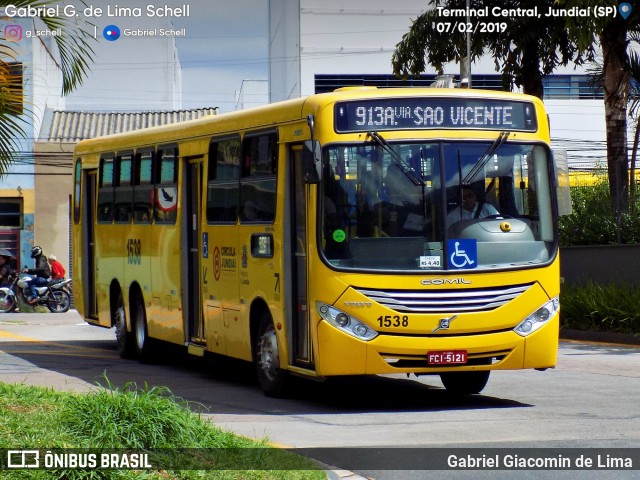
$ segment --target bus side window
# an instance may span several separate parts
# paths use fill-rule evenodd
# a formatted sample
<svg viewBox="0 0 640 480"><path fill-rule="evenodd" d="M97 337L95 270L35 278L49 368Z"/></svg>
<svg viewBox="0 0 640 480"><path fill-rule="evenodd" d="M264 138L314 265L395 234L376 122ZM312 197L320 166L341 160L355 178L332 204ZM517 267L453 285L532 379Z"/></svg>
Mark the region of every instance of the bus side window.
<svg viewBox="0 0 640 480"><path fill-rule="evenodd" d="M240 138L235 138L212 141L209 149L207 195L207 222L212 223L235 223L237 218L239 197L240 151Z"/></svg>
<svg viewBox="0 0 640 480"><path fill-rule="evenodd" d="M155 152L151 150L136 153L133 172L134 194L134 202L133 213L134 223L150 223L152 219L153 178L152 173L152 169Z"/></svg>
<svg viewBox="0 0 640 480"><path fill-rule="evenodd" d="M178 151L176 146L160 148L156 157L156 172L154 198L154 217L155 223L175 224L176 218L178 193L177 188L178 160Z"/></svg>
<svg viewBox="0 0 640 480"><path fill-rule="evenodd" d="M132 166L133 156L132 152L119 152L116 158L117 183L114 189L114 219L116 223L130 223L132 216L133 201L132 172Z"/></svg>
<svg viewBox="0 0 640 480"><path fill-rule="evenodd" d="M114 162L115 158L113 154L107 154L102 157L100 162L99 183L97 209L97 221L100 223L111 223L113 219L114 195L113 187L114 183Z"/></svg>
<svg viewBox="0 0 640 480"><path fill-rule="evenodd" d="M276 200L276 181L278 144L276 131L264 134L244 136L242 147L243 163L242 176L240 180L240 222L273 222L275 218Z"/></svg>
<svg viewBox="0 0 640 480"><path fill-rule="evenodd" d="M73 220L75 224L78 224L80 220L81 206L81 197L82 175L82 159L77 157L74 170L74 186L73 209Z"/></svg>

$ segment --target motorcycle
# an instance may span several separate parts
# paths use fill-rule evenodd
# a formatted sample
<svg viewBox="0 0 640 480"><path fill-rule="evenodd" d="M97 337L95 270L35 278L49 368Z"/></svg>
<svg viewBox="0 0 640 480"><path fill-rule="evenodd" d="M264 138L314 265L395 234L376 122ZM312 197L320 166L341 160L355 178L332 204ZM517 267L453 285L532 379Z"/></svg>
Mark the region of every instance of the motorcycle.
<svg viewBox="0 0 640 480"><path fill-rule="evenodd" d="M63 313L69 310L71 303L70 291L72 279L61 279L49 280L46 285L39 287L35 287L37 294L33 306L40 305L45 305L52 313ZM21 297L24 303L28 303L25 294L25 289L30 288L27 282L33 280L33 275L25 273L17 273L10 277L11 282L9 286L0 288L0 313L7 313L15 311L19 303L18 299Z"/></svg>

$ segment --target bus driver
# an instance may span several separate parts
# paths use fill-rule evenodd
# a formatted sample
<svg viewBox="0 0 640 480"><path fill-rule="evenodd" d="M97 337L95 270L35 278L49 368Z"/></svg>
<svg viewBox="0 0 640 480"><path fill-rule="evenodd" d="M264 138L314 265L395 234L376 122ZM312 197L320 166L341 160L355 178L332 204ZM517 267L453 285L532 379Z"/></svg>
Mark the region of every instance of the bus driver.
<svg viewBox="0 0 640 480"><path fill-rule="evenodd" d="M462 186L462 204L451 211L447 217L447 225L451 225L451 224L461 220L479 218L484 218L490 216L499 214L495 207L489 203L484 203L480 209L479 215L478 212L479 204L474 190L468 186Z"/></svg>

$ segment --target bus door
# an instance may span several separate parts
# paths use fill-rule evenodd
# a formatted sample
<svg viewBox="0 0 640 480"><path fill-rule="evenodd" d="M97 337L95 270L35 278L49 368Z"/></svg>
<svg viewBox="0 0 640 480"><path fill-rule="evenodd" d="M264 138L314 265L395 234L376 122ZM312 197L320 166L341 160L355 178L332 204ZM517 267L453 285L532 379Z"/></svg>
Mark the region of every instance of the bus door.
<svg viewBox="0 0 640 480"><path fill-rule="evenodd" d="M291 260L289 267L290 272L288 284L292 290L287 296L289 305L287 305L288 331L290 341L289 350L292 356L292 364L304 368L313 368L310 333L310 315L308 301L308 283L307 228L308 224L307 205L308 195L302 167L302 145L293 145L290 151L291 180L290 187L291 220L288 224L291 229L288 236L291 254Z"/></svg>
<svg viewBox="0 0 640 480"><path fill-rule="evenodd" d="M200 267L200 249L199 245L201 233L200 224L201 215L202 183L202 169L203 156L187 157L185 183L183 190L185 210L183 220L184 248L182 253L183 261L183 300L185 316L185 335L187 343L204 344L204 335L201 294ZM200 353L200 351L194 351L190 353Z"/></svg>
<svg viewBox="0 0 640 480"><path fill-rule="evenodd" d="M95 234L96 212L97 176L97 169L84 170L84 198L82 203L85 207L83 211L82 226L82 237L84 241L82 245L82 277L84 281L83 294L84 292L85 317L98 320L98 314L96 290L96 279L95 270L96 266L95 255Z"/></svg>

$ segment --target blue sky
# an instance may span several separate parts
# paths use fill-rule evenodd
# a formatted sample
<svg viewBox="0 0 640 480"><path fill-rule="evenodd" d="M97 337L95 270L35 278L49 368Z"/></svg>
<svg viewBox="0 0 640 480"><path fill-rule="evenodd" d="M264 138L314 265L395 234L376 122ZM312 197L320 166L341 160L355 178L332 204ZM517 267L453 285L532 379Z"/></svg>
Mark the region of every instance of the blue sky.
<svg viewBox="0 0 640 480"><path fill-rule="evenodd" d="M144 14L139 18L98 18L90 19L97 27L99 39L95 46L96 56L91 75L86 84L71 95L67 101L68 108L88 108L88 104L93 104L96 109L110 109L110 98L117 109L126 97L137 98L139 104L143 102L145 91L136 96L136 90L145 88L141 80L153 74L153 69L163 67L156 62L144 62L144 49L155 39L127 38L122 37L113 43L100 38L103 27L110 23L123 28L153 26L155 20L146 18L146 5L179 7L188 2L190 6L189 17L176 17L171 19L176 29L186 28L186 38L177 38L176 43L183 72L183 108L220 107L221 111L232 111L235 105L235 93L240 87L243 80L267 80L268 56L267 30L268 26L267 2L263 0L166 0L159 2L140 0L119 1L89 0L87 4L106 8L107 4L130 7L142 7ZM117 82L117 78L126 75L132 79L124 87ZM151 103L137 106L142 109L154 109ZM117 59L111 58L115 50L119 52Z"/></svg>

